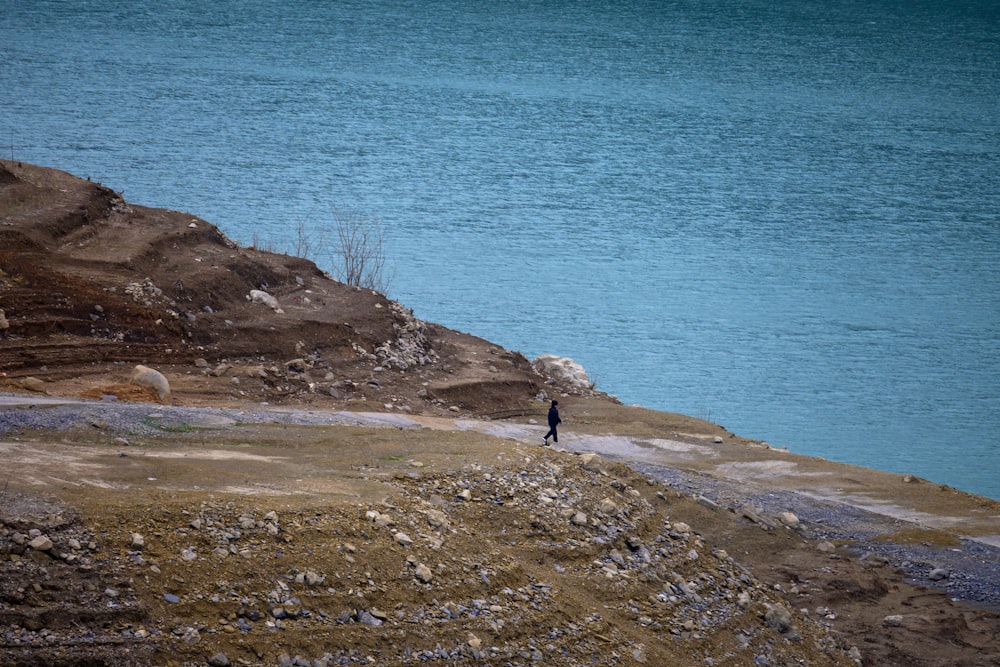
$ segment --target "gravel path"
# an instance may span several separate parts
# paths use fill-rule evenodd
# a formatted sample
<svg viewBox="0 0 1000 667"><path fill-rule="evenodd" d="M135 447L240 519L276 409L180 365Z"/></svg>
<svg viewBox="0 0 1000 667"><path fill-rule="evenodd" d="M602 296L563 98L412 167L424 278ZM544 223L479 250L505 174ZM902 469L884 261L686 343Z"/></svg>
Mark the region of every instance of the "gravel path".
<svg viewBox="0 0 1000 667"><path fill-rule="evenodd" d="M847 544L861 558L882 558L890 565L901 569L910 582L922 586L944 588L953 599L977 603L992 611L1000 612L1000 548L963 538L959 547L935 545L928 543L902 545L874 538L918 526L846 504L813 498L805 494L788 491L771 491L749 484L731 482L671 467L622 461L638 471L683 493L705 498L718 505L735 511L748 506L763 517L775 517L784 512L792 512L800 521L806 536L815 539ZM945 570L949 575L941 580L930 576L936 570Z"/></svg>

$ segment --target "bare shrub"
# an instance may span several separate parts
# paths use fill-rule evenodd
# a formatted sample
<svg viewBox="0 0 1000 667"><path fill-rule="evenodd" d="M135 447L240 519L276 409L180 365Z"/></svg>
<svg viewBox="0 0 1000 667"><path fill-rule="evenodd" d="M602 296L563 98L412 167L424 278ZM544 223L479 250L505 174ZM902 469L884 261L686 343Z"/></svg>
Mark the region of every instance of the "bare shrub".
<svg viewBox="0 0 1000 667"><path fill-rule="evenodd" d="M390 281L384 249L384 238L381 222L376 219L369 219L354 213L333 213L331 224L321 226L317 229L300 220L296 221L294 235L285 245L289 254L312 261L319 265L324 258L329 261L331 275L341 282L353 286L375 290L384 294L388 292ZM253 241L255 246L259 248L260 241L255 234ZM268 246L272 252L274 247Z"/></svg>
<svg viewBox="0 0 1000 667"><path fill-rule="evenodd" d="M327 243L327 247L334 274L340 281L346 284L387 293L389 280L386 271L386 260L384 252L384 240L381 222L376 219L366 219L352 213L335 213L333 219L333 228Z"/></svg>
<svg viewBox="0 0 1000 667"><path fill-rule="evenodd" d="M314 256L316 240L311 234L305 222L301 219L296 221L296 232L292 254L297 257L309 259L315 261Z"/></svg>

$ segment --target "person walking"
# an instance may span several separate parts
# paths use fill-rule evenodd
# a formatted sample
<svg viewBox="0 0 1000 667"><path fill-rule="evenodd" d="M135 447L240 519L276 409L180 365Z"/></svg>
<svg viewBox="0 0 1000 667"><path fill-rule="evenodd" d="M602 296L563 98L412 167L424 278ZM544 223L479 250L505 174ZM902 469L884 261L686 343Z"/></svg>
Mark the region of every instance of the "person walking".
<svg viewBox="0 0 1000 667"><path fill-rule="evenodd" d="M552 436L554 443L558 443L557 425L561 423L558 408L558 401L552 400L548 413L548 418L549 430L544 437L544 446L549 446L548 439Z"/></svg>

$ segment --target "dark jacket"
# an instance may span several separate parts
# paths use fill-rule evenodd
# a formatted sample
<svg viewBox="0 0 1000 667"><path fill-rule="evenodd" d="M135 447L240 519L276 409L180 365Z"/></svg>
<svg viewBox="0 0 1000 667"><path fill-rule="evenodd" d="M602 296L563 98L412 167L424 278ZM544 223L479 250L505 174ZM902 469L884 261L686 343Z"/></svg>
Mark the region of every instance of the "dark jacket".
<svg viewBox="0 0 1000 667"><path fill-rule="evenodd" d="M558 410L556 406L551 406L548 412L548 423L550 427L554 427L561 423Z"/></svg>

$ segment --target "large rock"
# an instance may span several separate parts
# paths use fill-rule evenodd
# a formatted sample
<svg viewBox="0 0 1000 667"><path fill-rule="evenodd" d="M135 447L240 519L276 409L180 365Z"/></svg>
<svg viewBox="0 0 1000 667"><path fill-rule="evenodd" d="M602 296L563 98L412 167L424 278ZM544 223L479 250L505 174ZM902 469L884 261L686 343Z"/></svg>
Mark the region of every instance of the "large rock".
<svg viewBox="0 0 1000 667"><path fill-rule="evenodd" d="M160 372L143 365L136 365L130 379L131 384L152 389L156 392L160 400L165 403L169 402L171 397L171 391L169 383L165 376Z"/></svg>
<svg viewBox="0 0 1000 667"><path fill-rule="evenodd" d="M587 389L592 388L592 383L585 369L578 363L570 358L553 355L541 355L532 362L533 367L538 373L552 378L559 382L576 388Z"/></svg>
<svg viewBox="0 0 1000 667"><path fill-rule="evenodd" d="M264 304L271 308L278 314L283 314L284 312L280 306L278 301L273 295L261 290L251 290L246 298L256 304Z"/></svg>
<svg viewBox="0 0 1000 667"><path fill-rule="evenodd" d="M45 383L40 379L33 377L25 377L20 382L20 386L25 390L37 393L47 394Z"/></svg>

